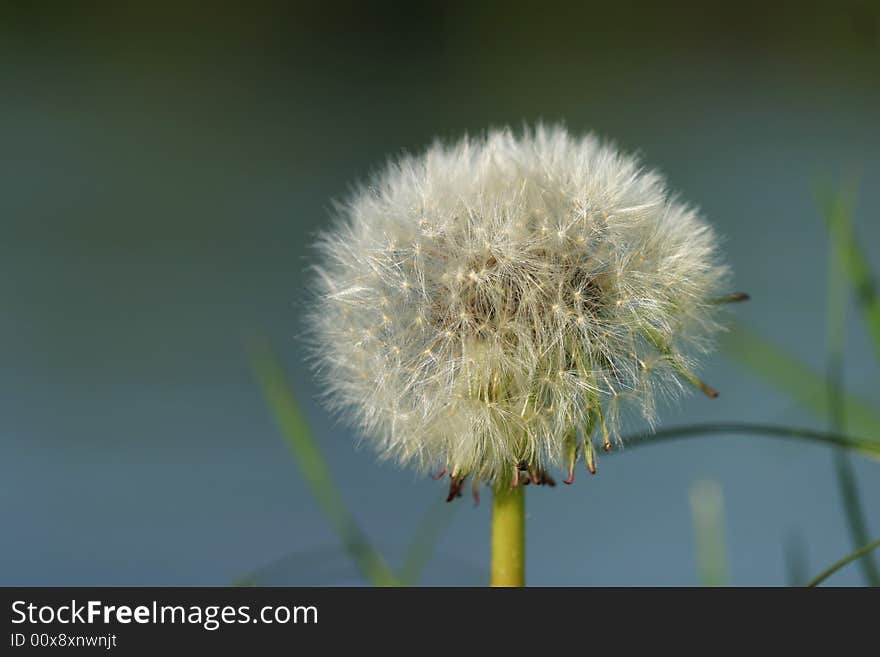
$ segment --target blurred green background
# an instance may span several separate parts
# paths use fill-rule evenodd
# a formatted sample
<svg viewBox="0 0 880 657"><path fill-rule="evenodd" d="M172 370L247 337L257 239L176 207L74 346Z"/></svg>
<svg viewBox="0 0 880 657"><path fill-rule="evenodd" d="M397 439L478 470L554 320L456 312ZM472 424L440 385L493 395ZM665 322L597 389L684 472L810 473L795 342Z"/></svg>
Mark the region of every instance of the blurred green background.
<svg viewBox="0 0 880 657"><path fill-rule="evenodd" d="M268 335L286 368L345 500L367 534L394 562L429 509L445 496L445 484L380 463L320 406L300 339L312 240L332 214L332 204L392 155L491 126L561 120L574 132L594 131L662 170L680 195L700 206L722 235L738 288L752 293L752 302L734 308L738 319L820 371L825 367L828 236L814 195L817 183L858 181L855 226L876 272L880 261L880 5L867 1L812 3L379 3L58 3L0 2L0 336L4 361L0 373L0 585L222 585L257 570L263 584L347 584L361 581L295 467L250 370L244 339L253 334ZM691 504L695 482L709 480L723 500L728 577L736 584L783 584L792 566L810 576L852 549L828 448L761 438L712 437L636 449L600 461L596 478L579 469L574 487L529 490L529 582L546 585L696 584L699 580ZM716 401L694 395L662 411L662 426L714 420L760 421L824 428L826 424L721 353L706 363L701 374L722 393ZM465 499L444 522L424 584L481 584L487 573L489 504L473 509ZM845 386L880 409L879 369L862 324L852 308L846 324ZM880 531L880 465L858 457L855 464L872 537ZM858 567L835 575L836 584L861 584Z"/></svg>

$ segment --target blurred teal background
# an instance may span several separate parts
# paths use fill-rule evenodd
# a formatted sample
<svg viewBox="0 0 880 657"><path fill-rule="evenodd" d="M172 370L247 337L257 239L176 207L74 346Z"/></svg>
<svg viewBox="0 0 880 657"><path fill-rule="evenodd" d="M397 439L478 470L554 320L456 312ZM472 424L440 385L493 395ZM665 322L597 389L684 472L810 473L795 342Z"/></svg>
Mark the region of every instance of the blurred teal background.
<svg viewBox="0 0 880 657"><path fill-rule="evenodd" d="M820 370L825 365L827 235L813 195L818 182L857 179L856 227L876 272L880 269L880 11L875 2L683 4L651 3L240 4L223 7L191 2L124 4L2 2L0 9L0 338L3 356L0 374L0 585L225 585L259 568L261 584L346 584L360 581L294 466L250 371L243 339L258 332L270 336L312 421L343 495L364 529L389 556L400 555L424 513L445 495L445 484L380 463L319 405L300 339L312 240L349 189L392 155L491 126L562 120L575 132L594 130L664 171L672 187L700 207L723 235L737 285L754 299L733 309L739 319ZM528 581L538 585L691 585L698 581L688 490L697 479L718 480L723 491L729 574L735 584L784 584L786 551L801 551L809 576L851 550L828 449L761 438L713 437L646 447L601 459L596 478L579 469L574 487L529 490ZM721 353L706 363L701 374L722 393L716 401L693 395L662 412L662 426L698 421L741 420L825 426ZM460 500L423 581L430 584L482 584L487 573L489 504L476 508ZM861 322L853 310L849 323L846 386L880 407L880 375ZM855 458L872 537L880 532L880 464ZM859 569L851 566L833 579L836 584L861 584Z"/></svg>

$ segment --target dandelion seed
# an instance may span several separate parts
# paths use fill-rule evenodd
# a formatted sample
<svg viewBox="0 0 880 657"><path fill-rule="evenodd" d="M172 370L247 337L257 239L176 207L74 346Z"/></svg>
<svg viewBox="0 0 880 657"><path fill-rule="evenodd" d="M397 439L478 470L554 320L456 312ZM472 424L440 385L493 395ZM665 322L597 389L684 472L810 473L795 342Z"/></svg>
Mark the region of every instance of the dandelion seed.
<svg viewBox="0 0 880 657"><path fill-rule="evenodd" d="M711 344L720 303L742 300L745 294L725 295L728 270L719 260L716 235L696 210L670 196L660 175L591 136L576 138L560 127L538 127L519 136L505 129L447 145L437 143L420 156L401 157L347 201L335 225L319 241L322 259L311 323L316 361L331 407L348 411L380 454L425 470L453 465L448 499L461 496L465 479L497 486L554 485L549 469L562 468L573 482L575 462L582 457L591 473L595 471L594 431L606 452L619 432L624 401L652 423L657 393L674 393L690 386L717 394L694 374L697 359Z"/></svg>

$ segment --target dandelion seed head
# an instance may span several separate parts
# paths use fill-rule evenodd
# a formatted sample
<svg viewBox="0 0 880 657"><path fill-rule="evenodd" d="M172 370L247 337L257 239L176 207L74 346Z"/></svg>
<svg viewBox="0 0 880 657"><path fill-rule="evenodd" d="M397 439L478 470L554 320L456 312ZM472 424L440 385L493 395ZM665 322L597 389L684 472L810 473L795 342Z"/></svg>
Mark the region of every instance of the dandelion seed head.
<svg viewBox="0 0 880 657"><path fill-rule="evenodd" d="M662 176L593 136L574 137L561 127L538 127L518 135L505 129L450 144L436 143L422 155L397 158L340 207L337 223L321 237L315 304L310 318L316 363L332 407L349 412L370 444L384 457L424 469L448 467L450 472L495 484L518 483L517 469L543 473L591 450L593 431L618 435L622 406L635 407L648 422L653 422L657 397L681 391L718 328L713 300L726 283L728 271L719 259L716 234L694 208L669 195Z"/></svg>

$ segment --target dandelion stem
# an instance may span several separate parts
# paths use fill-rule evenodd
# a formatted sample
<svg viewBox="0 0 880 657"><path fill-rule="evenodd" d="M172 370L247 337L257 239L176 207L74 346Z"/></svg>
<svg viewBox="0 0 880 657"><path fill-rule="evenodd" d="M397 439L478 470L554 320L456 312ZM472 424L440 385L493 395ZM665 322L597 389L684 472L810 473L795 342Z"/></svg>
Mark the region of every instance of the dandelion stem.
<svg viewBox="0 0 880 657"><path fill-rule="evenodd" d="M491 568L490 585L497 587L517 587L525 585L525 512L524 485L513 488L500 485L495 488L493 499L491 551Z"/></svg>

